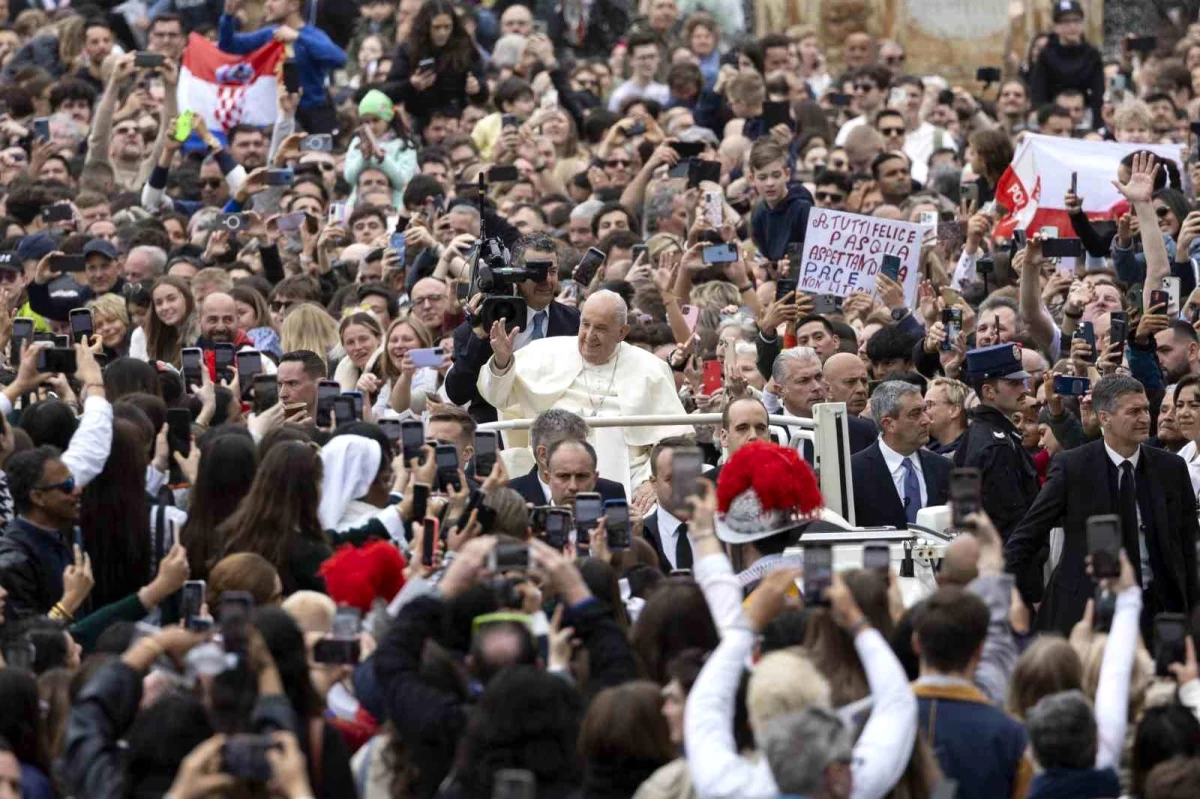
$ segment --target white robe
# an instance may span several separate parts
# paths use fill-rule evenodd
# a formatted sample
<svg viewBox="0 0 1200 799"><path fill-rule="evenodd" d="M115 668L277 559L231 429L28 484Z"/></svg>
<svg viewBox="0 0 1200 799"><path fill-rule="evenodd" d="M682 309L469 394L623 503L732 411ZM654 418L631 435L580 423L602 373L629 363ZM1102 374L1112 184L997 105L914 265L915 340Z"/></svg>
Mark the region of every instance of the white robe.
<svg viewBox="0 0 1200 799"><path fill-rule="evenodd" d="M685 415L669 364L646 351L622 342L610 360L598 366L586 363L580 355L576 336L537 339L516 352L508 371L498 375L492 359L480 372L477 384L482 397L499 410L502 418L531 418L550 408L562 408L586 418L646 415ZM619 428L591 428L588 439L597 449L600 476L626 484L627 489L634 489L650 476L649 452L653 445L665 437L695 433L691 426L646 426Z"/></svg>

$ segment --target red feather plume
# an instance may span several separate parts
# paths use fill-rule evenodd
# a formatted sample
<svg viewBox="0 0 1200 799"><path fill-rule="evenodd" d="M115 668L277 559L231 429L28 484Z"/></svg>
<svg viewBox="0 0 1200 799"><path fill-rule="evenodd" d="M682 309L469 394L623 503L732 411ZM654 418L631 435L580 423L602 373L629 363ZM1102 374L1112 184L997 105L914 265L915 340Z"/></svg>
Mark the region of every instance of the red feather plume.
<svg viewBox="0 0 1200 799"><path fill-rule="evenodd" d="M814 471L799 455L797 450L767 442L755 441L742 446L721 469L717 488L718 510L725 514L735 499L750 487L754 489L764 510L793 509L806 516L824 505Z"/></svg>
<svg viewBox="0 0 1200 799"><path fill-rule="evenodd" d="M389 602L397 595L405 583L404 572L406 564L405 558L391 542L377 541L361 547L343 545L336 550L335 554L321 565L318 573L325 581L327 594L338 604L359 608L364 614L368 613L376 597Z"/></svg>

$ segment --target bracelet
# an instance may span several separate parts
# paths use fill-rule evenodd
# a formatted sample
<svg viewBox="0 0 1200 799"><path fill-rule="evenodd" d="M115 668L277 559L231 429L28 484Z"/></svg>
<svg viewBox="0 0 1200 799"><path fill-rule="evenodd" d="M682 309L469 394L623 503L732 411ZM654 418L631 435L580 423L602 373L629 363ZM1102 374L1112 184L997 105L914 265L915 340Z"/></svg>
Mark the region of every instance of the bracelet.
<svg viewBox="0 0 1200 799"><path fill-rule="evenodd" d="M1082 315L1082 311L1073 314L1065 310L1063 312L1063 316L1070 319L1077 320L1081 319Z"/></svg>
<svg viewBox="0 0 1200 799"><path fill-rule="evenodd" d="M63 619L69 622L74 622L74 618L72 614L67 611L60 601L52 607L48 615L52 618L59 619Z"/></svg>

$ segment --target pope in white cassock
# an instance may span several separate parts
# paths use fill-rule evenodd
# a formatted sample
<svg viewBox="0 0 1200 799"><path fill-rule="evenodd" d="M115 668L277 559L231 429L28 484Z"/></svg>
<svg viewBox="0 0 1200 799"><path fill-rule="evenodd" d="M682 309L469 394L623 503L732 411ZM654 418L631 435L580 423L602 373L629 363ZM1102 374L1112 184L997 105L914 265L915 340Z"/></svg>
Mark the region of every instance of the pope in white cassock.
<svg viewBox="0 0 1200 799"><path fill-rule="evenodd" d="M536 339L514 353L514 341L520 329L507 334L499 321L489 331L493 355L479 375L477 386L482 397L508 418L532 418L549 408L561 408L586 418L643 415L685 415L669 365L651 353L623 342L629 331L626 303L617 293L603 289L592 294L583 306L577 339L565 336ZM598 453L600 475L635 488L650 477L649 453L653 445L663 438L694 433L692 426L646 426L590 429L589 438Z"/></svg>

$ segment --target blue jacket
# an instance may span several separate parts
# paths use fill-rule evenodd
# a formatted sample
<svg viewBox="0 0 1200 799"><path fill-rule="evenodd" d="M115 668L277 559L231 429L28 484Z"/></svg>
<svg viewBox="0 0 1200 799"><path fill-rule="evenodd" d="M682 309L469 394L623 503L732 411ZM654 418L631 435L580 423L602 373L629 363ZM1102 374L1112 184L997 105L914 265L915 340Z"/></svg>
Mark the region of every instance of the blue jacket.
<svg viewBox="0 0 1200 799"><path fill-rule="evenodd" d="M1134 246L1123 248L1117 246L1117 240L1114 235L1111 245L1111 254L1114 268L1120 280L1130 284L1141 283L1145 280L1146 268L1145 255L1139 240ZM1176 243L1170 235L1163 234L1172 276L1180 278L1180 299L1184 302L1196 286L1195 275L1191 260L1200 256L1200 238L1194 239L1188 250L1189 261L1180 263L1176 261ZM1158 288L1147 286L1146 291Z"/></svg>
<svg viewBox="0 0 1200 799"><path fill-rule="evenodd" d="M299 28L299 37L293 44L294 58L296 62L302 90L299 108L309 108L323 106L326 102L325 82L330 73L346 64L347 54L322 30L309 24ZM229 14L222 14L220 19L218 47L224 52L238 54L247 54L271 42L277 25L271 25L249 33L237 33L238 20Z"/></svg>
<svg viewBox="0 0 1200 799"><path fill-rule="evenodd" d="M751 226L753 239L764 257L773 261L782 260L786 255L788 244L804 242L809 212L814 203L812 195L800 183L792 183L785 197L775 208L769 208L764 200L758 203L752 215Z"/></svg>
<svg viewBox="0 0 1200 799"><path fill-rule="evenodd" d="M1122 796L1121 782L1113 769L1073 769L1055 768L1045 770L1035 776L1032 781L1025 799L1104 799Z"/></svg>

